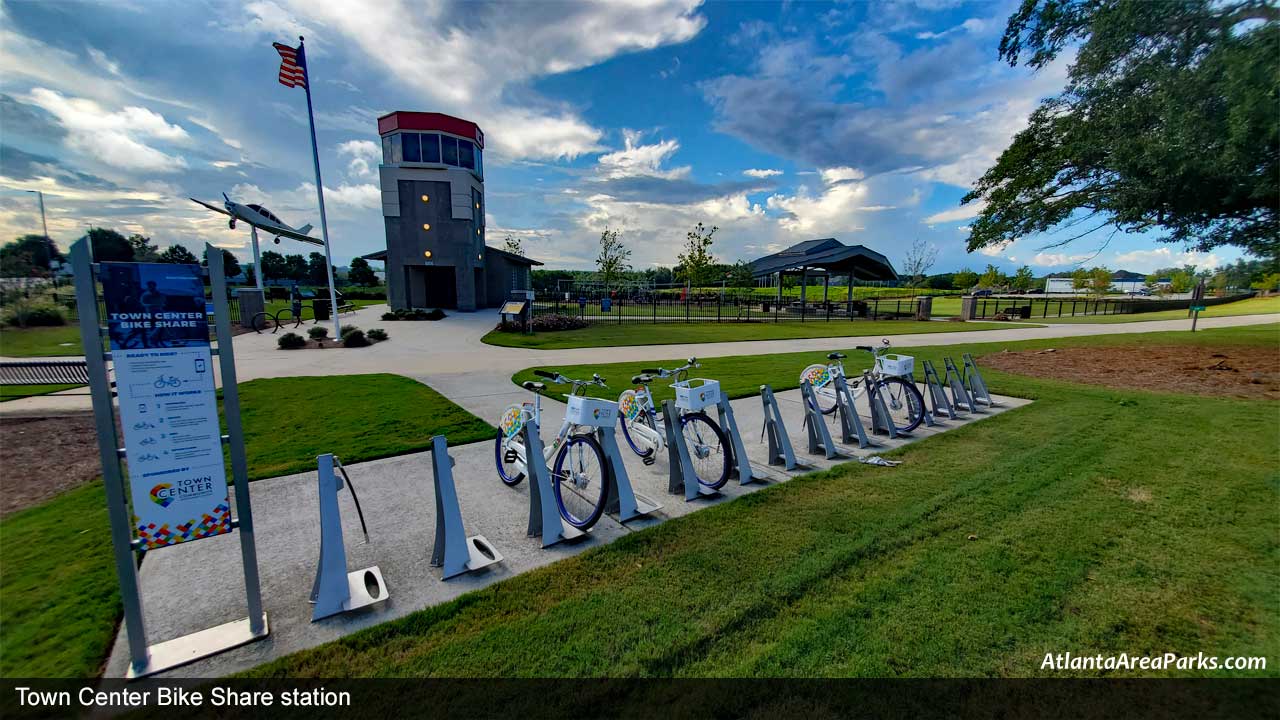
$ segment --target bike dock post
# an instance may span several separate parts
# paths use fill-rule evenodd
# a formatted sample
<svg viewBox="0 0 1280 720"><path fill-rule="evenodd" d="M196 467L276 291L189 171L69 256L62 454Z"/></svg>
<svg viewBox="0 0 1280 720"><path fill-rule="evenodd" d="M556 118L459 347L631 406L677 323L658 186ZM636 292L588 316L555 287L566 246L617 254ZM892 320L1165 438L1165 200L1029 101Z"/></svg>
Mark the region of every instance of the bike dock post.
<svg viewBox="0 0 1280 720"><path fill-rule="evenodd" d="M316 574L309 600L313 605L312 622L337 614L366 607L386 600L389 596L379 568L375 566L348 573L337 494L343 486L334 473L335 457L331 454L324 454L317 457L321 540Z"/></svg>
<svg viewBox="0 0 1280 720"><path fill-rule="evenodd" d="M935 418L933 412L930 411L923 392L922 391L921 396L922 407L921 408L922 418L926 427L935 427L941 425ZM919 383L915 380L914 369L911 374L903 377L910 380L911 385L919 390Z"/></svg>
<svg viewBox="0 0 1280 720"><path fill-rule="evenodd" d="M605 454L607 462L606 470L610 491L610 498L606 508L607 512L618 516L619 521L624 523L651 513L661 508L660 504L644 495L635 492L630 482L614 432L614 422L607 426L599 424L596 428L597 438Z"/></svg>
<svg viewBox="0 0 1280 720"><path fill-rule="evenodd" d="M811 383L806 379L801 382L802 398L805 414L803 423L807 430L808 450L810 454L822 454L829 460L838 458L839 454L835 447L816 400L816 396Z"/></svg>
<svg viewBox="0 0 1280 720"><path fill-rule="evenodd" d="M737 477L741 486L761 479L753 474L750 463L747 457L745 446L738 429L729 400L725 394L721 393L717 404L719 421L722 428L728 434L735 461L732 471Z"/></svg>
<svg viewBox="0 0 1280 720"><path fill-rule="evenodd" d="M856 438L859 448L865 449L872 445L866 434L860 418L856 410L852 396L844 376L836 373L834 378L838 411L840 420L842 443L851 444Z"/></svg>
<svg viewBox="0 0 1280 720"><path fill-rule="evenodd" d="M956 419L956 413L946 395L941 381L936 372L935 368L929 359L922 362L929 399L933 405L933 415L945 414L948 419Z"/></svg>
<svg viewBox="0 0 1280 720"><path fill-rule="evenodd" d="M574 540L587 536L583 531L564 523L554 498L549 471L544 460L544 449L537 424L530 418L522 427L526 457L526 467L530 480L530 516L527 534L532 537L541 536L542 549L567 540Z"/></svg>
<svg viewBox="0 0 1280 720"><path fill-rule="evenodd" d="M476 571L502 561L503 557L484 536L466 536L458 501L452 471L455 462L449 454L446 438L442 434L432 438L432 460L436 530L431 561L432 567L442 567L442 581L464 573Z"/></svg>
<svg viewBox="0 0 1280 720"><path fill-rule="evenodd" d="M968 393L961 374L950 357L943 358L946 375L946 381L952 392L952 406L970 413L981 413Z"/></svg>
<svg viewBox="0 0 1280 720"><path fill-rule="evenodd" d="M872 427L874 433L887 434L890 439L894 439L899 436L880 391L869 371L863 371L863 381L871 411Z"/></svg>
<svg viewBox="0 0 1280 720"><path fill-rule="evenodd" d="M971 398L976 403L981 403L989 407L993 407L999 404L992 400L991 396L979 371L975 361L970 353L963 353L962 360L964 370L963 377Z"/></svg>
<svg viewBox="0 0 1280 720"><path fill-rule="evenodd" d="M780 465L789 472L798 469L797 461L774 395L771 386L767 384L760 386L760 390L764 413L764 422L762 430L762 438L767 435L768 449L768 465Z"/></svg>
<svg viewBox="0 0 1280 720"><path fill-rule="evenodd" d="M682 429L678 427L680 420L677 409L671 400L663 400L664 423L667 440L670 473L669 492L673 494L683 493L687 502L700 497L716 496L718 492L706 487L699 482L693 467Z"/></svg>

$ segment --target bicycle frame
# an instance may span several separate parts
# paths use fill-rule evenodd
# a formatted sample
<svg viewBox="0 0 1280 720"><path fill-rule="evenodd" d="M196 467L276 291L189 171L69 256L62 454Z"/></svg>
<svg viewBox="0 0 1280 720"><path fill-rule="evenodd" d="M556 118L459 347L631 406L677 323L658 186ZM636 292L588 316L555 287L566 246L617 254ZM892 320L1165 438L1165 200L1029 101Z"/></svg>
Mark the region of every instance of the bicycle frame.
<svg viewBox="0 0 1280 720"><path fill-rule="evenodd" d="M649 445L653 450L655 455L661 452L665 445L665 438L662 432L638 422L632 422L627 425L627 430L633 437ZM637 401L640 405L640 412L647 414L654 422L654 426L658 425L658 415L651 391L647 384L641 384L634 391ZM696 361L692 361L670 371L659 367L656 375L657 379L672 379L674 383L686 380L690 369L699 366ZM626 418L620 414L621 422L628 422ZM682 409L680 413L682 417L685 413Z"/></svg>
<svg viewBox="0 0 1280 720"><path fill-rule="evenodd" d="M572 433L575 427L566 417L551 443L544 446L543 455L543 463L549 463ZM513 463L521 473L527 474L527 452L522 437L518 433L504 441L504 448L516 454ZM535 391L533 403L522 403L522 423L532 419L536 424L541 435L541 394ZM571 381L573 387L569 395L577 394L588 385L594 383L583 381Z"/></svg>

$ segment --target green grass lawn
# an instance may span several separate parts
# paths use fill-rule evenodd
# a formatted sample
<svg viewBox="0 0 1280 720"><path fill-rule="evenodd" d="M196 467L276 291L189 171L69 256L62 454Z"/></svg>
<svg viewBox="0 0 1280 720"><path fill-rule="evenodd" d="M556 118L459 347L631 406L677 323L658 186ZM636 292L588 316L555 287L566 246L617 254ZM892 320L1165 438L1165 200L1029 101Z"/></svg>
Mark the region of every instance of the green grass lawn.
<svg viewBox="0 0 1280 720"><path fill-rule="evenodd" d="M1034 321L1051 324L1064 323L1119 323L1179 319L1187 320L1189 328L1190 318L1186 309L1180 309L1120 315L1052 317L1046 318L1033 318ZM1206 307L1205 311L1200 313L1201 318L1280 313L1280 295L1269 297L1257 297L1239 301Z"/></svg>
<svg viewBox="0 0 1280 720"><path fill-rule="evenodd" d="M78 324L50 327L36 327L23 329L7 326L0 328L0 356L16 357L65 356L83 356L83 352Z"/></svg>
<svg viewBox="0 0 1280 720"><path fill-rule="evenodd" d="M892 676L1037 676L1045 653L1264 655L1274 659L1280 637L1280 529L1274 403L1115 390L987 372L988 383L996 392L1036 399L1033 404L888 453L904 463L893 470L853 464L801 478L625 536L616 542L330 643L259 667L249 674L264 676ZM1275 346L1280 325L1205 331L1059 340L1054 345L1169 343ZM716 359L715 372L735 394L763 381L788 387L811 354ZM920 358L1043 347L1042 341L911 349ZM564 368L578 375L592 368Z"/></svg>
<svg viewBox="0 0 1280 720"><path fill-rule="evenodd" d="M396 374L357 375L258 379L239 384L248 463L251 480L313 470L319 454L332 453L348 464L360 461L409 453L429 449L432 436L444 433L452 445L491 439L497 430L423 384Z"/></svg>
<svg viewBox="0 0 1280 720"><path fill-rule="evenodd" d="M56 497L47 503L0 520L0 673L4 677L89 677L97 675L109 649L120 610L102 484L97 482ZM453 445L492 438L496 430L420 383L397 375L370 375L263 379L240 383L243 423L250 477L256 479L315 469L315 456L329 451L348 463L426 450L433 435L446 434Z"/></svg>
<svg viewBox="0 0 1280 720"><path fill-rule="evenodd" d="M868 321L725 323L680 323L660 324L628 323L611 325L606 323L594 324L584 329L537 333L530 335L493 331L481 338L485 343L498 346L552 349L715 342L859 336L883 336L920 333L958 332L1017 327L1006 323L891 321Z"/></svg>
<svg viewBox="0 0 1280 720"><path fill-rule="evenodd" d="M49 394L85 386L74 384L39 384L35 385L0 386L0 402L8 401L22 398Z"/></svg>

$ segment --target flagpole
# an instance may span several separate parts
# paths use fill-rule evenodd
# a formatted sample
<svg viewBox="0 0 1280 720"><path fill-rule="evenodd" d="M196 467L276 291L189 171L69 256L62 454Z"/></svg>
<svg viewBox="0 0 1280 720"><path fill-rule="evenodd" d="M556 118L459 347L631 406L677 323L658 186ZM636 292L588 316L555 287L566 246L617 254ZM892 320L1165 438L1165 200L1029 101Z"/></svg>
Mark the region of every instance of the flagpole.
<svg viewBox="0 0 1280 720"><path fill-rule="evenodd" d="M304 88L306 96L316 184L322 234L325 249L328 285L331 308L331 317L334 327L334 340L341 340L341 334L336 295L330 240L328 234L322 183L310 87L312 83L311 72L306 63L305 52L303 48L304 38L299 36L300 43L297 51L303 60L305 76Z"/></svg>

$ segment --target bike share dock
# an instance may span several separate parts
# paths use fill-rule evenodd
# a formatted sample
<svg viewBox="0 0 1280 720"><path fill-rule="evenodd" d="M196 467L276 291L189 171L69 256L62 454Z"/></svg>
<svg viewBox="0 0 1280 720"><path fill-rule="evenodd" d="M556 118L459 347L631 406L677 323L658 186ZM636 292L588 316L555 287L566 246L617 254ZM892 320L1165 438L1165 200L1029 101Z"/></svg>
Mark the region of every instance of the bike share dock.
<svg viewBox="0 0 1280 720"><path fill-rule="evenodd" d="M761 441L764 410L759 394L730 402L755 480L744 485L732 477L716 495L691 502L670 493L667 453L647 467L620 439L620 453L634 493L651 499L662 507L623 525L616 514L606 513L583 539L542 548L541 538L529 537L530 481L508 488L496 477L493 439L448 447L456 498L466 536L482 535L500 555L502 561L443 580L432 560L437 537L433 461L431 451L345 465L358 494L368 528L368 543L346 489L337 495L348 570L377 566L389 591L386 601L312 622L313 607L308 601L315 578L321 542L317 471L250 482L264 607L271 615L271 634L267 638L182 667L163 676L209 678L236 672L453 599L466 593L610 542L631 532L741 496L811 471L879 453L1025 405L1031 401L993 395L996 404L980 414L958 413L957 419L938 417L938 424L895 439L873 433L869 407L862 397L855 403L871 447L842 444L838 412L823 418L843 457L834 461L809 453L799 389L774 392L781 421L799 464L793 472L768 462L768 444ZM243 593L243 578L224 572L241 556L237 538L233 534L172 547L144 558L138 580L149 601L144 610L149 635L160 641L236 619L225 598ZM122 677L128 666L127 645L118 633L104 676ZM557 427L567 411L559 397L543 397L543 427ZM184 594L163 592L176 578L201 591ZM869 483L881 474L890 482L894 468L866 468ZM472 407L459 397L460 404L484 418L494 416L492 408Z"/></svg>

